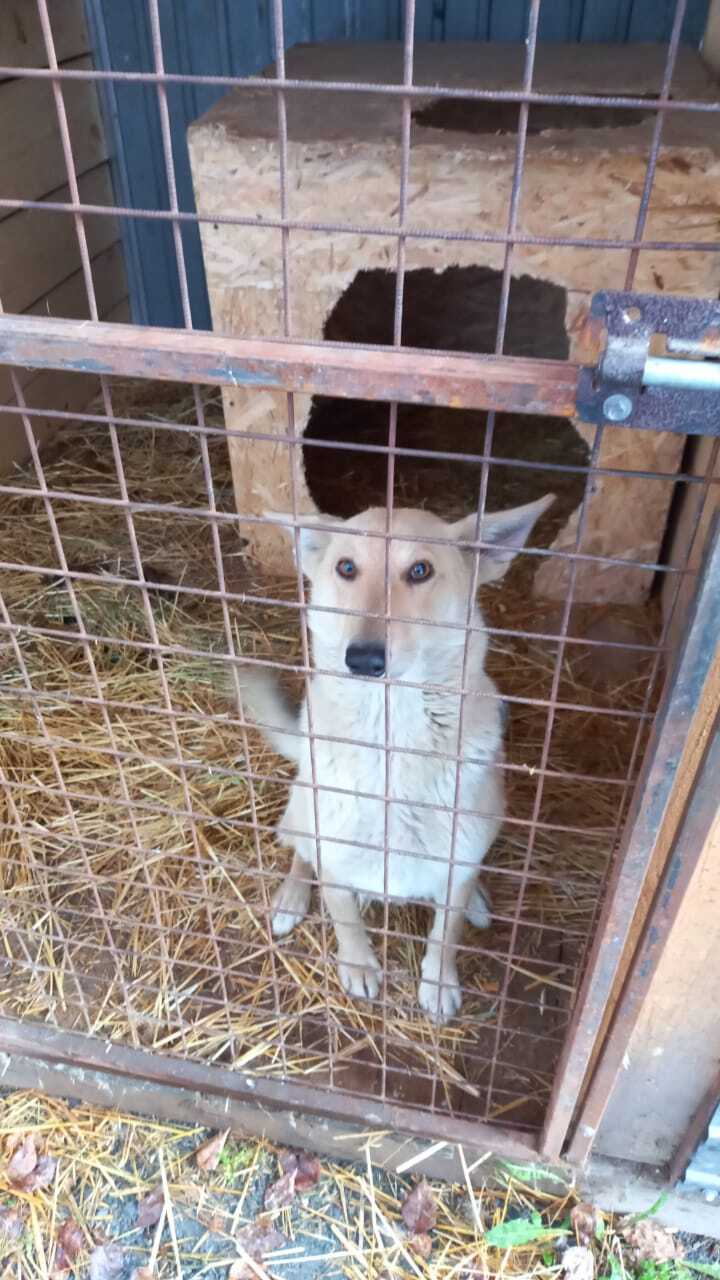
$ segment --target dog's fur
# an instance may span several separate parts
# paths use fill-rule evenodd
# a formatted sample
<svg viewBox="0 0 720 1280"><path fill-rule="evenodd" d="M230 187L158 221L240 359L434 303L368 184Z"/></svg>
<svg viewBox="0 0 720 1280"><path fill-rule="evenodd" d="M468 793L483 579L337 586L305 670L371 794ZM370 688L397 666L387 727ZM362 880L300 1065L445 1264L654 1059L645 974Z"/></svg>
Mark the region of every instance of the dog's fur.
<svg viewBox="0 0 720 1280"><path fill-rule="evenodd" d="M270 672L256 667L240 669L245 712L258 721L274 748L297 764L298 771L280 827L281 842L294 849L293 865L273 901L273 933L286 935L307 913L314 873L318 878L337 936L339 977L348 994L373 998L379 991L381 972L359 910L365 899L415 900L433 904L436 910L422 965L418 999L424 1010L441 1021L457 1013L461 1002L455 955L464 917L480 928L491 920L487 902L476 882L477 872L500 828L504 807L502 763L503 706L496 687L484 670L487 641L479 608L474 603L468 616L474 556L457 544L474 542L477 522L474 515L450 524L423 510L395 509L389 546L390 617L386 634L385 540L364 534L386 532L387 511L373 508L347 521L305 518L299 533L301 566L313 589L309 613L314 669L299 714L292 711ZM480 584L500 578L554 496L485 517L481 530ZM391 682L349 674L345 655L350 644L387 641L385 674ZM407 569L419 560L431 564L433 573L426 581L410 582ZM471 627L465 663L465 697L460 724L460 691L467 623ZM357 571L352 581L339 576L337 564L352 559ZM456 626L424 625L425 620ZM385 866L385 842L391 850Z"/></svg>

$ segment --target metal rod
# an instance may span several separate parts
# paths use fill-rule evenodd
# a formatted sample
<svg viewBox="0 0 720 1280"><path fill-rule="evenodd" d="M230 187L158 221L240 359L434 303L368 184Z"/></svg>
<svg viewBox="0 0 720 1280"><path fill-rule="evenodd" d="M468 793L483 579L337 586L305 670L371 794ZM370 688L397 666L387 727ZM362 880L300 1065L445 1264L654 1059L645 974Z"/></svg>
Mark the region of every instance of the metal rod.
<svg viewBox="0 0 720 1280"><path fill-rule="evenodd" d="M646 360L642 379L643 385L649 386L690 390L707 390L720 392L720 363L709 360L697 360L649 356ZM720 413L720 403L718 407Z"/></svg>

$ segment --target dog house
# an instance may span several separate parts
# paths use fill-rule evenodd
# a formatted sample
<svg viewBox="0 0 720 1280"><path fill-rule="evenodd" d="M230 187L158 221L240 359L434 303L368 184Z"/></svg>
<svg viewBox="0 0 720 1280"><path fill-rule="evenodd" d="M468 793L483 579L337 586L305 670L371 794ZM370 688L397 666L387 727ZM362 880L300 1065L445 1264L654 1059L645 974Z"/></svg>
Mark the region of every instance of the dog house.
<svg viewBox="0 0 720 1280"><path fill-rule="evenodd" d="M297 339L391 344L401 152L401 104L397 98L366 93L326 95L305 91L287 94L288 144L287 213L291 246L289 332ZM652 112L545 105L530 109L526 152L516 225L506 354L575 359L589 297L600 288L623 288L653 127ZM457 99L413 98L405 267L404 346L492 353L517 146L518 104ZM717 208L720 144L713 117L669 112L648 210L635 284L639 290L711 297L720 289L720 262L713 252L685 254L663 249L662 242L695 238ZM233 208L245 219L278 210L279 159L275 94L233 90L189 129L189 147L198 211L207 219ZM201 222L203 251L215 331L227 334L284 335L281 230ZM663 75L661 46L572 46L541 44L534 79L538 90L655 97ZM671 479L645 494L632 477L599 478L589 504L580 551L653 562L663 539L672 492ZM293 484L300 511L350 515L346 502L384 503L384 458L356 461L307 445ZM522 87L523 51L519 45L418 44L415 59L415 83L500 91ZM401 80L401 47L393 44L295 46L287 55L288 78L381 83ZM238 510L252 515L291 508L290 455L285 444L232 439L231 445ZM493 452L583 467L595 432L580 422L499 418ZM296 427L307 439L387 442L387 407L296 397ZM427 411L410 406L399 413L398 444L477 453L482 444L485 415ZM601 442L596 463L619 470L676 473L683 449L682 436L614 428ZM618 564L579 564L574 593L578 601L638 602L646 597L652 576ZM226 425L240 431L288 432L285 395L233 388L224 392ZM678 98L715 100L717 90L697 52L681 50L672 89ZM583 476L560 495L550 540L557 550L574 546ZM275 527L247 525L252 551L271 570L289 570L289 542ZM550 557L537 570L535 592L550 598L564 597L568 562ZM536 489L494 496L498 506L537 497ZM457 501L470 511L477 492L477 478ZM346 221L351 206L356 229L337 233L327 228ZM621 247L610 253L604 245L610 228ZM553 477L534 475L533 484L553 488ZM571 247L553 242L571 236L581 244ZM374 464L375 484L362 488Z"/></svg>

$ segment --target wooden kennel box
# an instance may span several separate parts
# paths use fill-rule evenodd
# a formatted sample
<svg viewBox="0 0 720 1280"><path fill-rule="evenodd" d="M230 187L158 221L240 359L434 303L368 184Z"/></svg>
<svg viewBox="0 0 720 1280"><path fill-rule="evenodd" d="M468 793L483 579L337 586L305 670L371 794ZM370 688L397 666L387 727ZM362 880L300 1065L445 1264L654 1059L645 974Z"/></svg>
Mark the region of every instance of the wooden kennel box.
<svg viewBox="0 0 720 1280"><path fill-rule="evenodd" d="M396 96L302 91L288 94L288 217L311 224L344 223L356 228L351 233L293 229L289 233L290 335L316 341L325 335L326 320L361 271L395 271L396 242L391 236L363 234L362 226L397 228L400 173L401 102ZM531 111L518 220L519 234L590 241L634 238L655 114L547 105ZM516 104L414 98L407 223L415 232L505 233L516 158ZM235 89L189 128L189 147L198 212L204 216L278 217L280 210L277 100L273 91ZM202 222L202 242L214 327L220 333L274 337L284 334L281 230ZM670 111L667 115L643 238L653 242L710 240L720 209L720 138L712 115ZM593 554L654 561L663 540L673 485L613 476L596 481L580 550ZM534 87L549 91L656 97L662 81L663 47L543 44L538 49ZM590 297L601 288L624 288L629 249L519 243L513 253L513 274L551 282L565 292L566 353L573 359ZM414 83L493 89L520 88L523 74L523 45L419 44L416 48ZM403 55L399 44L336 44L297 46L287 54L287 77L339 81L399 82ZM252 514L292 508L288 444L235 439L231 445L238 510ZM719 255L648 249L639 254L634 288L716 298L720 286ZM598 459L600 466L675 473L680 465L683 437L614 427L606 430ZM406 272L465 267L503 268L504 244L446 239L431 235L406 240ZM281 391L225 389L225 421L231 429L287 434L287 399ZM579 601L635 602L646 597L652 575L623 567L580 562L574 590ZM714 100L717 90L698 53L681 48L673 83L675 97ZM251 548L267 569L290 569L289 540L272 526L246 525ZM552 557L539 564L535 590L547 598L564 597L569 562ZM295 486L301 512L315 510L297 448ZM576 511L557 533L554 547L573 550L577 529ZM311 398L296 396L296 430L304 431ZM589 443L594 429L577 422L576 429ZM538 333L539 347L522 354L548 355Z"/></svg>

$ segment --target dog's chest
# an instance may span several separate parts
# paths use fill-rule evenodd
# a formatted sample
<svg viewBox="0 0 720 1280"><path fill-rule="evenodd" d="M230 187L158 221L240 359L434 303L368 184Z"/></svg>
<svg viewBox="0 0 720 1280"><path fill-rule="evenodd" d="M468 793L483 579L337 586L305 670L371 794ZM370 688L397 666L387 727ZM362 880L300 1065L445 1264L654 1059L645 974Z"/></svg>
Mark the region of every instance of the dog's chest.
<svg viewBox="0 0 720 1280"><path fill-rule="evenodd" d="M419 897L434 900L443 897L453 836L453 809L457 794L457 712L451 700L433 701L418 690L392 690L387 720L383 688L369 688L363 706L344 707L330 727L323 714L312 716L316 737L314 750L322 860L325 873L369 896ZM477 790L486 765L462 766L460 790L466 792L471 772ZM351 739L354 743L323 740L323 734ZM457 824L455 834L462 842L464 822ZM386 870L384 847L390 849Z"/></svg>

